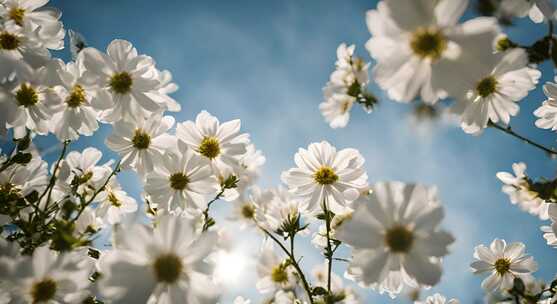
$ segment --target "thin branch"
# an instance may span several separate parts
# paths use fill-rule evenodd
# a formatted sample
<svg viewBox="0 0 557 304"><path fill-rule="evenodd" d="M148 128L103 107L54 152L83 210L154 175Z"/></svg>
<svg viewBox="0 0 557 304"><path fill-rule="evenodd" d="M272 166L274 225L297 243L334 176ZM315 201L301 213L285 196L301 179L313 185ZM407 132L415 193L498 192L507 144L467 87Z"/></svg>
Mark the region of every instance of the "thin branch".
<svg viewBox="0 0 557 304"><path fill-rule="evenodd" d="M295 258L293 250L293 238L291 238L291 244L292 252L288 250L280 240L279 240L266 229L260 225L256 221L256 226L261 230L276 243L277 243L284 252L289 258L292 264L298 273L299 276L302 281L303 286L306 292L310 302L312 304L314 303L310 286L301 268Z"/></svg>
<svg viewBox="0 0 557 304"><path fill-rule="evenodd" d="M545 152L551 156L557 156L557 152L553 148L549 148L545 146L535 142L519 134L512 130L510 126L506 127L500 125L495 123L489 122L488 126L492 127L503 132L516 138L524 142L525 143L537 148Z"/></svg>
<svg viewBox="0 0 557 304"><path fill-rule="evenodd" d="M327 290L330 295L331 293L331 277L332 271L333 255L334 253L332 248L331 247L331 242L330 233L331 229L330 224L331 219L327 204L326 199L324 199L323 204L323 210L325 214L326 234L327 243L326 250L326 257L328 261L327 286Z"/></svg>
<svg viewBox="0 0 557 304"><path fill-rule="evenodd" d="M204 220L203 228L202 230L203 232L207 230L210 227L209 222L210 217L209 216L209 211L212 204L216 201L221 198L225 191L225 187L222 187L221 191L210 201L208 203L206 208L203 212Z"/></svg>

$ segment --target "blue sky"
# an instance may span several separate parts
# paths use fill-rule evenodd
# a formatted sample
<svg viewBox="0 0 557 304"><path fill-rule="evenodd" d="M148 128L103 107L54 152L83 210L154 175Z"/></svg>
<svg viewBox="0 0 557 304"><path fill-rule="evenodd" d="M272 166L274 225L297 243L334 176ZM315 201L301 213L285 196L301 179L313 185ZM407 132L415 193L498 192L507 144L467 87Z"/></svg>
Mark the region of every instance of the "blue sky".
<svg viewBox="0 0 557 304"><path fill-rule="evenodd" d="M461 303L470 303L481 298L480 278L473 276L468 270L474 246L497 237L526 243L528 251L542 264L538 276L549 279L557 272L556 251L547 246L539 230L541 222L510 204L508 197L500 191L501 183L494 177L497 171L510 171L512 162L525 161L532 176L554 177L555 162L537 150L494 130L488 130L480 137L466 135L460 129L439 123L429 125L426 132L412 124L409 118L410 107L392 102L373 86L374 91L381 100L381 106L370 115L355 107L350 124L345 129L331 130L323 120L317 108L323 97L321 90L333 69L336 48L341 42L356 43L359 56L371 60L363 47L369 36L365 23L365 11L376 7L376 1L307 0L303 1L240 1L52 0L51 5L62 10L65 27L81 32L91 46L104 50L111 40L118 38L129 40L143 53L155 58L159 67L171 70L180 89L174 96L182 105L182 111L174 115L178 121L194 119L199 110L207 110L224 121L240 117L243 130L251 134L252 141L263 151L267 159L259 185L274 186L280 183L280 173L294 165L293 156L297 149L316 141L327 140L339 148L352 147L360 150L366 159L370 181L397 180L437 185L447 214L444 225L457 239L450 256L445 259L443 281L431 290L461 299ZM228 284L222 303L228 303L237 293L257 300L252 256L258 245L248 240L251 234L241 233L224 219L229 206L222 202L217 208L220 223L229 227L240 251L250 255L242 275ZM521 103L521 115L511 121L513 128L544 144L555 146L555 133L534 128L532 111L544 100L541 86ZM516 40L529 44L545 34L546 27L523 20L508 33ZM102 143L111 130L104 126L93 138L82 138L71 146L74 150L94 145L106 152L106 158L115 157ZM309 238L304 238L298 247L302 249L304 268L309 269L319 261L319 253L309 245ZM122 173L121 180L128 191L138 198L140 191L136 177L130 173ZM386 296L380 296L371 290L358 289L361 296L376 304L393 302ZM553 79L552 67L545 63L543 82ZM51 137L38 140L39 147L47 148L53 144ZM338 265L337 271L342 274L345 265ZM60 54L66 59L69 53L65 51Z"/></svg>

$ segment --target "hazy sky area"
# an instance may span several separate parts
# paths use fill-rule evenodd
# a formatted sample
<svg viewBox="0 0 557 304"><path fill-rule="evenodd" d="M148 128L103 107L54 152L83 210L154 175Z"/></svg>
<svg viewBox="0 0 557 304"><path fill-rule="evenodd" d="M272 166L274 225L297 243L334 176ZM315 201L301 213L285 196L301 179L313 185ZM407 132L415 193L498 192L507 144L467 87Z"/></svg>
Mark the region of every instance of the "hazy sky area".
<svg viewBox="0 0 557 304"><path fill-rule="evenodd" d="M363 45L370 36L365 23L365 12L376 7L376 1L309 0L241 1L52 0L50 5L61 9L65 27L82 33L90 45L104 51L112 39L120 38L131 41L139 52L154 57L160 69L170 69L180 89L174 96L182 105L182 111L174 115L178 121L193 120L200 110L207 110L222 121L241 118L243 131L250 133L252 141L268 158L258 184L267 188L280 184L280 173L294 165L293 157L299 147L306 147L312 142L327 140L339 148L353 147L365 156L369 181L397 180L437 185L446 210L444 225L458 240L451 246L452 252L444 261L444 273L441 283L428 292L440 292L469 304L482 298L481 279L468 271L475 245L490 242L497 237L511 241L522 241L541 266L537 275L548 280L557 272L557 251L547 246L539 229L543 222L511 204L495 175L497 171L510 171L513 162L525 161L531 176L554 177L556 162L537 150L495 130L488 130L481 136L468 136L460 129L442 122L418 126L410 119L411 106L390 102L381 91L371 86L382 104L369 115L355 105L351 121L345 129L333 130L324 121L317 107L322 100L322 89L334 67L336 47L343 42L356 44L358 56L371 60ZM248 297L258 303L261 296L255 290L255 270L253 263L260 243L258 234L238 230L235 224L227 221L228 202L217 202L217 224L229 227L237 256L245 256L244 260L219 269L228 282L222 303L229 303L237 295ZM547 145L557 146L555 133L535 128L532 111L545 99L540 86L521 102L521 116L510 121L513 128ZM506 31L512 39L528 44L545 35L546 26L533 24L529 19L523 19ZM70 147L80 150L92 144L105 152L105 160L117 157L103 144L111 128L104 125L93 137L82 137ZM303 256L302 265L308 271L320 261L320 253L310 245L310 237L299 238L298 249ZM367 304L401 302L371 290L357 289ZM119 177L125 189L139 199L140 183L133 173L124 173ZM52 137L37 140L39 148L47 149L56 143ZM547 63L542 66L544 82L553 79L552 67ZM345 265L338 264L338 274L344 273ZM50 162L57 155L53 153L46 157ZM348 257L348 251L341 251L339 256ZM66 60L70 51L63 51L62 55ZM465 18L474 17L470 11Z"/></svg>

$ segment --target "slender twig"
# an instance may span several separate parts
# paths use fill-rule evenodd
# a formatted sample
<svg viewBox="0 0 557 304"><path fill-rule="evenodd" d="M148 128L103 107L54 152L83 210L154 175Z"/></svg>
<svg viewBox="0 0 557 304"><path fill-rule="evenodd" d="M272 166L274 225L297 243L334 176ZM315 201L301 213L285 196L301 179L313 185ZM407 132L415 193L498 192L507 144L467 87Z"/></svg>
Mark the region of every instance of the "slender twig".
<svg viewBox="0 0 557 304"><path fill-rule="evenodd" d="M203 212L204 220L203 228L202 231L206 231L209 227L209 211L212 204L216 201L221 198L225 191L225 187L222 187L221 191L210 201L208 203L206 208Z"/></svg>
<svg viewBox="0 0 557 304"><path fill-rule="evenodd" d="M512 130L510 126L506 127L500 125L495 123L490 122L489 125L490 126L494 128L512 136L524 142L525 143L537 148L553 156L557 156L557 151L551 148L549 148L533 141L519 134Z"/></svg>
<svg viewBox="0 0 557 304"><path fill-rule="evenodd" d="M326 257L328 261L327 286L327 290L330 295L331 293L331 278L333 258L333 250L331 247L331 240L330 236L331 226L330 228L331 220L330 215L327 204L326 199L324 199L323 204L323 210L325 214L326 234L327 243L326 250Z"/></svg>
<svg viewBox="0 0 557 304"><path fill-rule="evenodd" d="M291 238L291 245L292 251L289 251L280 240L279 240L271 233L266 229L260 225L256 221L255 225L276 243L278 244L283 251L289 258L292 264L298 273L299 276L302 281L303 287L306 292L310 302L312 304L314 303L310 286L301 268L295 258L293 250L293 238Z"/></svg>
<svg viewBox="0 0 557 304"><path fill-rule="evenodd" d="M59 169L60 164L65 155L70 142L71 141L65 141L62 150L53 170L53 172L48 185L47 187L41 195L38 200L39 204L46 194L48 193L47 200L44 209L48 211L48 206L50 201L52 190L55 184L57 178L56 176Z"/></svg>

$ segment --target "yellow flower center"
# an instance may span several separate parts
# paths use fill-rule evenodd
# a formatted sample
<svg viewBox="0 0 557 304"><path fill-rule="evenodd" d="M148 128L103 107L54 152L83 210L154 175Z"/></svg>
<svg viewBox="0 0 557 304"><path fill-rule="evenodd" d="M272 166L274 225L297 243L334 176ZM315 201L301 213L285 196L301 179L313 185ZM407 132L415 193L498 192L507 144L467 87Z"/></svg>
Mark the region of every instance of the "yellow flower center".
<svg viewBox="0 0 557 304"><path fill-rule="evenodd" d="M255 209L253 205L251 204L244 204L241 208L241 213L244 218L249 219L253 219L255 215Z"/></svg>
<svg viewBox="0 0 557 304"><path fill-rule="evenodd" d="M210 159L213 159L217 157L220 153L220 145L218 139L214 137L205 137L200 144L198 152L202 155Z"/></svg>
<svg viewBox="0 0 557 304"><path fill-rule="evenodd" d="M0 49L7 50L13 50L17 49L20 45L20 40L17 36L7 32L4 32L0 34Z"/></svg>
<svg viewBox="0 0 557 304"><path fill-rule="evenodd" d="M86 99L85 91L82 86L78 85L75 85L72 89L69 95L66 100L66 103L68 106L73 108L78 107L84 103L85 103Z"/></svg>
<svg viewBox="0 0 557 304"><path fill-rule="evenodd" d="M189 178L185 175L182 173L175 173L170 176L169 180L172 188L176 190L181 190L185 189L189 182Z"/></svg>
<svg viewBox="0 0 557 304"><path fill-rule="evenodd" d="M271 276L272 281L276 283L284 283L288 281L288 276L286 271L286 267L282 264L276 266L272 269Z"/></svg>
<svg viewBox="0 0 557 304"><path fill-rule="evenodd" d="M489 96L493 94L497 91L497 87L498 83L494 76L488 76L477 83L476 90L477 94L482 97L484 98Z"/></svg>
<svg viewBox="0 0 557 304"><path fill-rule="evenodd" d="M439 29L431 28L418 28L412 35L410 42L410 47L416 56L426 59L437 60L441 57L443 53L447 48L448 43L447 39Z"/></svg>
<svg viewBox="0 0 557 304"><path fill-rule="evenodd" d="M115 194L111 191L108 194L108 198L107 198L111 205L115 207L120 207L122 205L120 201Z"/></svg>
<svg viewBox="0 0 557 304"><path fill-rule="evenodd" d="M413 233L405 227L401 226L396 226L391 228L386 232L385 237L385 242L387 246L392 252L399 253L405 253L409 252L412 247L414 239Z"/></svg>
<svg viewBox="0 0 557 304"><path fill-rule="evenodd" d="M57 284L52 278L46 278L41 281L37 282L32 285L31 292L31 296L33 300L33 303L46 302L54 298L57 290Z"/></svg>
<svg viewBox="0 0 557 304"><path fill-rule="evenodd" d="M29 107L34 105L38 103L39 101L39 97L35 89L29 85L25 84L22 84L18 90L16 92L15 98L18 103L20 106Z"/></svg>
<svg viewBox="0 0 557 304"><path fill-rule="evenodd" d="M497 260L496 261L494 265L494 266L497 273L502 276L510 270L511 263L509 259L505 258L501 258Z"/></svg>
<svg viewBox="0 0 557 304"><path fill-rule="evenodd" d="M135 148L140 150L147 149L150 145L151 140L150 135L141 129L136 129L134 135L132 139L132 143Z"/></svg>
<svg viewBox="0 0 557 304"><path fill-rule="evenodd" d="M133 80L130 74L126 72L121 72L119 73L115 73L110 79L109 84L112 90L117 93L120 94L126 94L130 92L133 82Z"/></svg>
<svg viewBox="0 0 557 304"><path fill-rule="evenodd" d="M18 26L22 26L23 24L23 19L25 15L25 9L19 8L14 8L9 11L9 18L15 22Z"/></svg>
<svg viewBox="0 0 557 304"><path fill-rule="evenodd" d="M329 185L335 183L340 178L336 174L333 169L327 166L323 166L325 167L322 167L314 173L313 177L316 182L321 185Z"/></svg>
<svg viewBox="0 0 557 304"><path fill-rule="evenodd" d="M160 256L155 260L154 267L155 276L157 281L170 284L176 282L179 278L183 270L183 264L180 258L175 255L170 253L171 254L164 254Z"/></svg>

